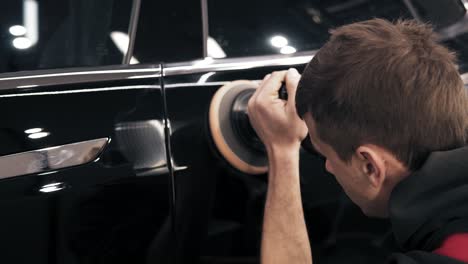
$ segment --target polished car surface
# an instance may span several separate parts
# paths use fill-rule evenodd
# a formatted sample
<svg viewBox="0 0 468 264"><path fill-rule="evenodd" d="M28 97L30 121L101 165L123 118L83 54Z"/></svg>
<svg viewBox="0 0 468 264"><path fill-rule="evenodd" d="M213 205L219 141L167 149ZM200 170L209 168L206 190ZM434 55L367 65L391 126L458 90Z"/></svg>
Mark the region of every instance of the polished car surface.
<svg viewBox="0 0 468 264"><path fill-rule="evenodd" d="M267 186L266 173L251 175L234 167L215 144L209 122L209 111L213 97L222 86L238 80L257 82L270 72L294 67L301 71L328 37L328 30L337 26L374 17L392 19L413 17L416 13L408 8L408 2L418 3L421 10L427 7L420 1L333 0L217 1L82 0L50 1L25 0L21 1L4 1L0 26L0 110L2 124L0 128L0 231L0 263L258 263L264 202ZM301 149L301 186L304 209L315 260L319 263L360 263L381 261L392 249L390 227L388 221L367 218L348 199L332 176L325 172L323 160ZM446 43L460 54L460 71L464 73L467 50L463 23L447 19L437 25Z"/></svg>

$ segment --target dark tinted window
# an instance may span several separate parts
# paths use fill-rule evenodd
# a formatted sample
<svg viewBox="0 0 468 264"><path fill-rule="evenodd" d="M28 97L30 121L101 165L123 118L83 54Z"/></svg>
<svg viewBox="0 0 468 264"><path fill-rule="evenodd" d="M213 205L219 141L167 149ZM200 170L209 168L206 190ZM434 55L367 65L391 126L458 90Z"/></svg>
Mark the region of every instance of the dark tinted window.
<svg viewBox="0 0 468 264"><path fill-rule="evenodd" d="M125 39L127 32L132 4L132 0L51 0L47 1L31 0L4 0L2 4L2 8L0 12L0 72L9 72L27 70L118 64L122 62L123 56L119 46L126 46Z"/></svg>
<svg viewBox="0 0 468 264"><path fill-rule="evenodd" d="M224 54L228 57L289 53L318 49L327 39L329 29L345 24L378 17L394 20L401 17L406 18L411 17L403 1L384 0L257 0L208 0L209 20L209 34L223 50ZM213 54L213 48L208 41L208 55ZM216 57L222 57L222 52L214 52Z"/></svg>
<svg viewBox="0 0 468 264"><path fill-rule="evenodd" d="M203 34L201 0L180 0L176 1L168 0L142 0L137 33L135 42L134 59L141 63L170 62L174 62L198 59L203 58Z"/></svg>

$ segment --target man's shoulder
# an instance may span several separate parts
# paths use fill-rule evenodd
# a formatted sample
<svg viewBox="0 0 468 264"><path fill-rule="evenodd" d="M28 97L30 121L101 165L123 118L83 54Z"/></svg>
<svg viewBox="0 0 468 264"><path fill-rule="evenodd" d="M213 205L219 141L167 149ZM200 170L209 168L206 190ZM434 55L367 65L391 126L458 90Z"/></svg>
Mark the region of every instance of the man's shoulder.
<svg viewBox="0 0 468 264"><path fill-rule="evenodd" d="M405 253L395 253L390 256L386 263L387 264L423 264L421 263L428 264L460 264L465 263L458 260L445 256L430 252L423 251L419 251L412 251Z"/></svg>

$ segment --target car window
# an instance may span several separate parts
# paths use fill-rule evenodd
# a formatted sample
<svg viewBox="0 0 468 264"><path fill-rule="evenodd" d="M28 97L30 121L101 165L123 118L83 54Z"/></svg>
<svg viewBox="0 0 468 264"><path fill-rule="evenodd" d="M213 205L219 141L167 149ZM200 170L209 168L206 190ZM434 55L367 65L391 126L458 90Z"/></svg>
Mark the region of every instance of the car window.
<svg viewBox="0 0 468 264"><path fill-rule="evenodd" d="M132 6L132 0L52 0L48 1L30 0L4 0L2 4L2 8L0 12L0 72L11 72L28 70L120 64L122 63L124 49L128 44L128 38L127 34Z"/></svg>
<svg viewBox="0 0 468 264"><path fill-rule="evenodd" d="M226 57L238 57L258 55L281 54L291 54L297 52L317 49L327 40L330 29L345 24L377 17L393 20L400 18L411 18L410 14L402 1L386 0L263 0L208 0L209 27L208 56L217 58Z"/></svg>
<svg viewBox="0 0 468 264"><path fill-rule="evenodd" d="M176 1L160 0L142 0L141 5L133 55L133 63L180 62L204 58L203 33L201 0L180 0Z"/></svg>

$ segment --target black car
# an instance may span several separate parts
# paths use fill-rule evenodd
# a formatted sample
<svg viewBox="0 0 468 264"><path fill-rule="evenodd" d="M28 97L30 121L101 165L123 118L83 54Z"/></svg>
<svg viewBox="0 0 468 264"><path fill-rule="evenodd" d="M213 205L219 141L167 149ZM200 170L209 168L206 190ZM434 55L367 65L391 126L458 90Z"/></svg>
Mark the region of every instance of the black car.
<svg viewBox="0 0 468 264"><path fill-rule="evenodd" d="M461 74L466 68L465 9L461 1L334 0L330 1L308 0L237 1L83 0L15 1L2 1L0 32L0 121L0 263L258 263L263 209L267 186L266 157L261 144L249 126L244 104L259 81L268 73L293 67L301 71L328 37L329 28L357 21L378 17L389 19L413 18L432 21L446 44L459 53ZM392 249L390 227L388 221L367 218L348 199L332 176L325 173L323 161L304 146L301 155L302 197L316 263L360 263L381 261Z"/></svg>

